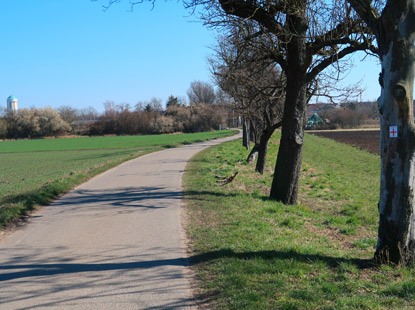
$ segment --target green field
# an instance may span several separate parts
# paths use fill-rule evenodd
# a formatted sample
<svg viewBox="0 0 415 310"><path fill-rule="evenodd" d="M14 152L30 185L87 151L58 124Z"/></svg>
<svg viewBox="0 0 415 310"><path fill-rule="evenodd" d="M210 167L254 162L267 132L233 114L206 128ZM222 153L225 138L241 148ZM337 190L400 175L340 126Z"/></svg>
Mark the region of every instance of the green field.
<svg viewBox="0 0 415 310"><path fill-rule="evenodd" d="M125 136L82 138L49 139L33 140L0 141L0 228L38 206L45 204L61 193L85 181L93 176L119 164L125 161L147 153L175 146L221 137L232 134L230 130L192 134L137 136Z"/></svg>
<svg viewBox="0 0 415 310"><path fill-rule="evenodd" d="M392 266L376 266L372 260L376 244L378 221L377 207L379 186L380 157L324 138L306 135L298 205L288 206L268 200L268 196L279 140L279 132L273 136L266 172L262 176L255 174L254 167L244 162L247 154L240 141L231 142L199 153L188 166L184 181L188 221L187 231L193 251L191 262L200 281L199 296L213 309L364 309L415 309L415 269ZM230 176L236 171L240 172L233 183L223 186L217 183L215 176Z"/></svg>
<svg viewBox="0 0 415 310"><path fill-rule="evenodd" d="M216 131L200 133L177 134L157 135L125 136L95 137L74 138L52 139L39 139L27 140L5 141L1 141L0 146L0 153L4 153L46 151L60 151L83 150L110 149L120 149L153 146L166 146L170 145L192 143L205 140L227 136L232 131L226 130L221 131Z"/></svg>

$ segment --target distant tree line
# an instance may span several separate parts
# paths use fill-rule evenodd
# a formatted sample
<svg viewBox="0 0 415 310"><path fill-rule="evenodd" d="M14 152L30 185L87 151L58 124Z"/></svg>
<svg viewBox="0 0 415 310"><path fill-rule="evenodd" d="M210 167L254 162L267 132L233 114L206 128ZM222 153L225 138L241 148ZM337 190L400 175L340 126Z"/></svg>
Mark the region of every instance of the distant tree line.
<svg viewBox="0 0 415 310"><path fill-rule="evenodd" d="M112 100L104 103L104 112L100 114L93 107L79 110L69 106L61 106L55 110L49 107L41 109L21 109L16 112L4 110L0 118L0 138L4 139L31 138L39 138L48 136L79 135L105 135L109 134L124 135L147 134L158 134L180 132L197 132L215 130L227 127L227 116L232 107L232 101L220 90L216 91L212 85L205 82L196 81L191 83L188 93L189 103L187 103L185 98L179 98L172 95L168 98L165 110L160 99L154 98L147 102L140 101L133 107L127 103L115 104Z"/></svg>
<svg viewBox="0 0 415 310"><path fill-rule="evenodd" d="M220 125L225 126L226 122L225 116L228 108L225 103L215 103L207 104L202 102L198 103L191 102L188 106L176 97L170 96L167 102L165 111L163 110L160 100L153 98L150 102L146 103L139 102L133 110L129 105L116 105L112 102L105 102L105 112L94 122L88 126L89 135L94 135L115 134L119 135L126 134L130 135L137 134L158 134L180 132L195 132L217 130Z"/></svg>

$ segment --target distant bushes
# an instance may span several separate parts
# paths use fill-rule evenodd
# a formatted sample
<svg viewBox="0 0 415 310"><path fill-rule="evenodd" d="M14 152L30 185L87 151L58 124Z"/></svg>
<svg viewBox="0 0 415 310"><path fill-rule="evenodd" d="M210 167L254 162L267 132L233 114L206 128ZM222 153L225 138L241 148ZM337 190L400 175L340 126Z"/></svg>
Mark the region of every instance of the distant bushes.
<svg viewBox="0 0 415 310"><path fill-rule="evenodd" d="M116 105L111 102L107 102L105 112L100 115L94 111L78 110L66 106L58 109L59 113L52 108L36 109L22 109L17 112L6 111L0 119L0 138L14 139L19 138L39 138L49 136L60 136L69 134L86 135L105 135L109 134L124 135L149 134L163 134L177 132L183 132L190 133L217 130L220 125L226 125L227 108L222 105L194 104L188 106L176 103L168 105L167 110L163 111L160 104L148 104L143 108L139 107L132 111L128 105Z"/></svg>
<svg viewBox="0 0 415 310"><path fill-rule="evenodd" d="M224 115L226 115L226 109L218 105L199 104L190 106L176 105L171 105L164 111L148 109L142 111L114 110L107 111L92 124L89 127L89 134L94 135L115 134L119 135L126 134L161 134L177 132L184 132L188 133L217 130L220 124L225 123Z"/></svg>
<svg viewBox="0 0 415 310"><path fill-rule="evenodd" d="M177 131L190 132L207 131L215 129L218 129L219 124L221 124L225 121L224 116L226 113L226 107L218 105L198 104L199 105L185 106L178 106L169 107L166 111L166 115L172 117L174 121L175 130Z"/></svg>
<svg viewBox="0 0 415 310"><path fill-rule="evenodd" d="M0 138L35 138L49 136L58 136L66 134L71 128L69 124L62 119L58 112L57 112L51 108L46 108L42 109L22 109L17 112L12 112L10 111L5 114L4 118L0 120Z"/></svg>
<svg viewBox="0 0 415 310"><path fill-rule="evenodd" d="M0 118L0 138L6 138L7 136L7 120L3 118Z"/></svg>
<svg viewBox="0 0 415 310"><path fill-rule="evenodd" d="M366 102L358 103L352 102L348 102L337 107L328 105L325 109L318 112L318 114L325 122L317 126L313 127L313 129L327 129L350 128L357 128L362 126L366 124L378 124L379 120L379 114L377 104L376 102Z"/></svg>
<svg viewBox="0 0 415 310"><path fill-rule="evenodd" d="M360 110L354 110L346 108L342 108L338 109L329 110L321 115L330 121L330 125L334 128L354 128L358 127L362 125L364 121L368 119L367 115L364 111Z"/></svg>

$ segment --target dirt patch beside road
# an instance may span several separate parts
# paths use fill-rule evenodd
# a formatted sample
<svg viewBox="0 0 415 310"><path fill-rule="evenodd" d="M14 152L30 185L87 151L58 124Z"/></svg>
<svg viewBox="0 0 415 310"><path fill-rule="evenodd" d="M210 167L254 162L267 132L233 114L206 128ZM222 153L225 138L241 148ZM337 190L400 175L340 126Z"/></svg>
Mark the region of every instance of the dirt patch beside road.
<svg viewBox="0 0 415 310"><path fill-rule="evenodd" d="M380 145L379 147L380 139L380 130L344 130L334 130L332 131L317 131L307 132L307 133L318 136L326 138L332 139L338 142L349 144L372 153L380 155Z"/></svg>

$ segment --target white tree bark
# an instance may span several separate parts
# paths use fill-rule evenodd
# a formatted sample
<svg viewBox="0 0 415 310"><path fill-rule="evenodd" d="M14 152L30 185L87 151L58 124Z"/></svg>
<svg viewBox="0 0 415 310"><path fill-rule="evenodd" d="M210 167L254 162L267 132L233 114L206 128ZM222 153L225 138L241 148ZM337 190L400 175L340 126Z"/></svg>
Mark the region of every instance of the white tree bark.
<svg viewBox="0 0 415 310"><path fill-rule="evenodd" d="M381 53L382 72L380 76L380 83L382 87L381 95L378 100L381 117L381 181L379 207L380 217L378 243L375 258L380 262L390 262L398 264L413 264L415 257L415 215L414 210L415 198L415 130L413 112L413 93L415 62L415 20L414 0L406 1L407 7L400 11L404 1L400 1L400 9L397 3L395 8L385 8L381 18L378 37Z"/></svg>

